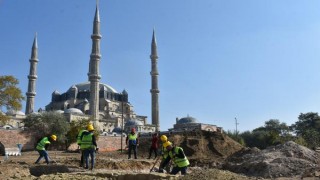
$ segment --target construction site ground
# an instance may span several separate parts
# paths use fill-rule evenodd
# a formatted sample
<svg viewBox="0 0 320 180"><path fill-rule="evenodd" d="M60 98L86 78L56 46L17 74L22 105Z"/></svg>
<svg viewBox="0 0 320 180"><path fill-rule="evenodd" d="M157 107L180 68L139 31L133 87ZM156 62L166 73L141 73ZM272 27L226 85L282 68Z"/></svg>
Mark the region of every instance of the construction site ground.
<svg viewBox="0 0 320 180"><path fill-rule="evenodd" d="M160 162L155 159L147 159L148 155L148 146L139 146L138 159L128 159L127 151L99 152L96 156L96 162L94 170L89 170L79 167L80 153L60 151L48 151L53 162L48 165L42 160L42 164L34 164L39 155L37 151L32 151L22 152L22 156L10 156L7 160L5 156L0 156L0 179L87 179L110 179L125 180L178 179L213 179L222 180L273 179L280 180L303 179L307 180L320 179L319 162L319 153L291 142L261 150L254 148L245 148L225 135L220 134L204 133L174 135L170 136L170 140L183 147L187 156L190 161L190 166L188 169L188 175L184 176L178 175L172 175L157 172ZM155 162L157 162L152 172L150 172Z"/></svg>

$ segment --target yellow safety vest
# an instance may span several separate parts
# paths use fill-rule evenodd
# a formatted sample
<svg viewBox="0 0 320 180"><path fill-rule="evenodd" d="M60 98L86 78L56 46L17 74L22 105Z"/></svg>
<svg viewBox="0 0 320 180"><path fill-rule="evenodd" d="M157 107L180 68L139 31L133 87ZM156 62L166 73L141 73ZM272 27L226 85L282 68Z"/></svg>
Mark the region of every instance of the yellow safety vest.
<svg viewBox="0 0 320 180"><path fill-rule="evenodd" d="M185 167L189 165L190 164L187 158L186 159L186 155L184 158L180 158L175 156L173 156L173 151L176 153L174 154L178 154L180 149L183 151L184 150L180 147L174 147L174 149L172 152L172 149L169 153L169 155L173 161L175 165L176 166L181 167Z"/></svg>
<svg viewBox="0 0 320 180"><path fill-rule="evenodd" d="M45 138L41 138L43 139L37 144L36 149L39 150L45 150L45 146L46 144L50 144L50 140L49 142L48 137L43 137Z"/></svg>

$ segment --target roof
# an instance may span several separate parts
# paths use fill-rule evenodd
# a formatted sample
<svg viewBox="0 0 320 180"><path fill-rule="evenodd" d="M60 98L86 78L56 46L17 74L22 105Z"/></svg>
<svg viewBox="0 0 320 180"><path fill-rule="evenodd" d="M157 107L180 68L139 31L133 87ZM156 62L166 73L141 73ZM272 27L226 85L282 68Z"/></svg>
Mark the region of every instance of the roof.
<svg viewBox="0 0 320 180"><path fill-rule="evenodd" d="M12 116L16 115L20 115L25 116L25 113L21 111L12 110L8 110L6 113L6 115Z"/></svg>
<svg viewBox="0 0 320 180"><path fill-rule="evenodd" d="M77 88L79 92L84 91L90 91L90 83L89 81L87 82L76 84L71 86L68 91L72 89L73 89ZM108 85L103 83L99 83L99 90L102 89L103 89L109 92L117 93L117 91L112 87Z"/></svg>
<svg viewBox="0 0 320 180"><path fill-rule="evenodd" d="M140 121L136 120L133 119L128 120L125 124L125 126L141 126L144 124Z"/></svg>
<svg viewBox="0 0 320 180"><path fill-rule="evenodd" d="M186 116L188 117L184 117L179 120L178 120L177 124L181 124L192 123L197 123L197 120L194 118L190 116Z"/></svg>
<svg viewBox="0 0 320 180"><path fill-rule="evenodd" d="M71 114L83 114L83 113L80 109L74 108L71 108L64 110L64 113Z"/></svg>

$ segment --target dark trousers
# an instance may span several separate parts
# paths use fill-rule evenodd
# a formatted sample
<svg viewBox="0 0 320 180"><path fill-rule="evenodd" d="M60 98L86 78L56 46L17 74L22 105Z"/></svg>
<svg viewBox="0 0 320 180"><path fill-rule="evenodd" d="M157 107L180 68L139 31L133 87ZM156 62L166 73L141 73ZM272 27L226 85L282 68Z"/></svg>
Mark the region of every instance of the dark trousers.
<svg viewBox="0 0 320 180"><path fill-rule="evenodd" d="M176 175L180 170L182 175L186 175L187 171L187 166L185 167L179 167L175 166L177 167L173 167L172 172L171 170L170 174Z"/></svg>
<svg viewBox="0 0 320 180"><path fill-rule="evenodd" d="M166 172L169 173L170 171L171 166L171 162L167 163L168 164L164 167L163 167ZM159 170L160 168L161 167L162 167L163 162L164 164L165 158L162 157L162 159L160 163Z"/></svg>
<svg viewBox="0 0 320 180"><path fill-rule="evenodd" d="M87 170L89 167L89 154L91 158L91 168L89 169L93 169L94 168L95 158L95 150L93 149L85 149L84 151L85 167Z"/></svg>
<svg viewBox="0 0 320 180"><path fill-rule="evenodd" d="M43 158L45 158L46 163L49 164L49 160L47 151L45 150L38 150L39 155L40 155L38 159L37 159L35 163L37 163L35 164L39 163L39 161Z"/></svg>
<svg viewBox="0 0 320 180"><path fill-rule="evenodd" d="M80 149L81 156L80 163L80 167L85 167L83 166L84 164L84 151Z"/></svg>
<svg viewBox="0 0 320 180"><path fill-rule="evenodd" d="M157 148L150 147L149 154L149 160L151 158L152 154L153 151L155 155L154 159L155 158L158 156L157 149Z"/></svg>
<svg viewBox="0 0 320 180"><path fill-rule="evenodd" d="M137 159L137 146L135 145L129 145L128 149L129 147L128 152L128 159L132 158L131 157L131 152L133 149L135 159Z"/></svg>

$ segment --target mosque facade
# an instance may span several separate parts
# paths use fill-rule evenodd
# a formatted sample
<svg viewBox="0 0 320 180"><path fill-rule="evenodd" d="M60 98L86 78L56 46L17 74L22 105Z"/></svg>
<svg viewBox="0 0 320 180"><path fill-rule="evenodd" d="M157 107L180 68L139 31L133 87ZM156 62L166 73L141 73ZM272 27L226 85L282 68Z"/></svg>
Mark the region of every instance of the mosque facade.
<svg viewBox="0 0 320 180"><path fill-rule="evenodd" d="M140 133L160 132L159 111L159 105L158 100L159 96L158 81L159 71L158 73L157 62L158 57L156 40L154 30L152 36L151 49L151 53L150 57L151 61L151 87L150 91L151 95L151 120L152 124L147 124L147 116L139 115L135 113L133 105L129 101L129 96L127 91L118 92L109 85L100 82L101 78L99 68L99 62L101 57L100 50L100 42L102 37L100 33L100 19L98 5L95 12L93 27L93 34L91 35L92 43L92 50L90 56L88 76L89 81L71 85L69 89L65 92L54 91L51 96L51 102L45 106L45 111L54 111L65 115L68 122L84 119L90 119L101 133L106 134L110 134L126 132L130 132L131 128L135 128ZM10 129L15 128L23 128L23 121L29 113L41 113L42 110L35 112L34 107L36 92L37 66L38 61L38 51L37 36L35 36L32 47L30 62L30 69L28 77L29 80L28 87L25 113L18 111L9 111L5 114L10 117L8 124L2 128ZM176 117L176 123L169 131L173 132L201 130L222 132L222 128L215 125L201 123L192 117L188 116L180 119Z"/></svg>
<svg viewBox="0 0 320 180"><path fill-rule="evenodd" d="M156 62L158 57L154 30L153 33L151 47L151 53L150 58L152 62L152 88L150 91L152 95L152 101L157 107L151 107L153 116L152 124L147 124L147 116L137 115L134 110L133 106L129 101L128 94L124 89L121 93L117 91L109 85L100 82L101 77L99 73L99 62L101 57L100 50L100 42L102 37L100 33L100 18L98 6L97 5L93 23L93 32L91 36L92 42L92 50L90 56L88 77L88 81L72 85L66 92L61 93L56 90L51 94L51 102L45 106L45 111L55 111L64 114L69 122L84 119L90 119L93 123L101 132L108 133L118 133L122 132L122 128L126 132L130 131L131 128L135 128L138 132L145 133L159 131L158 104L158 83L157 78L158 74ZM7 114L11 119L8 129L23 127L22 121L28 114L35 113L34 107L36 92L37 66L38 61L38 51L37 36L35 36L32 48L30 62L30 69L28 77L29 81L26 102L26 109L25 113L19 111L11 112L7 112Z"/></svg>
<svg viewBox="0 0 320 180"><path fill-rule="evenodd" d="M156 132L158 124L147 124L147 116L137 115L135 112L133 107L128 100L128 94L124 89L122 92L118 92L110 86L101 82L100 81L101 77L99 73L99 62L101 57L100 48L100 42L102 37L100 33L100 18L98 6L96 8L93 25L93 32L91 36L92 42L92 50L90 56L88 77L88 81L81 83L72 85L66 92L62 93L55 91L52 94L51 102L45 107L45 111L52 111L63 112L70 122L76 120L83 118L89 118L98 129L102 132L120 132L122 128L126 132L130 131L131 128L136 128L138 132ZM152 45L152 49L155 48L153 43L154 35L153 33Z"/></svg>

